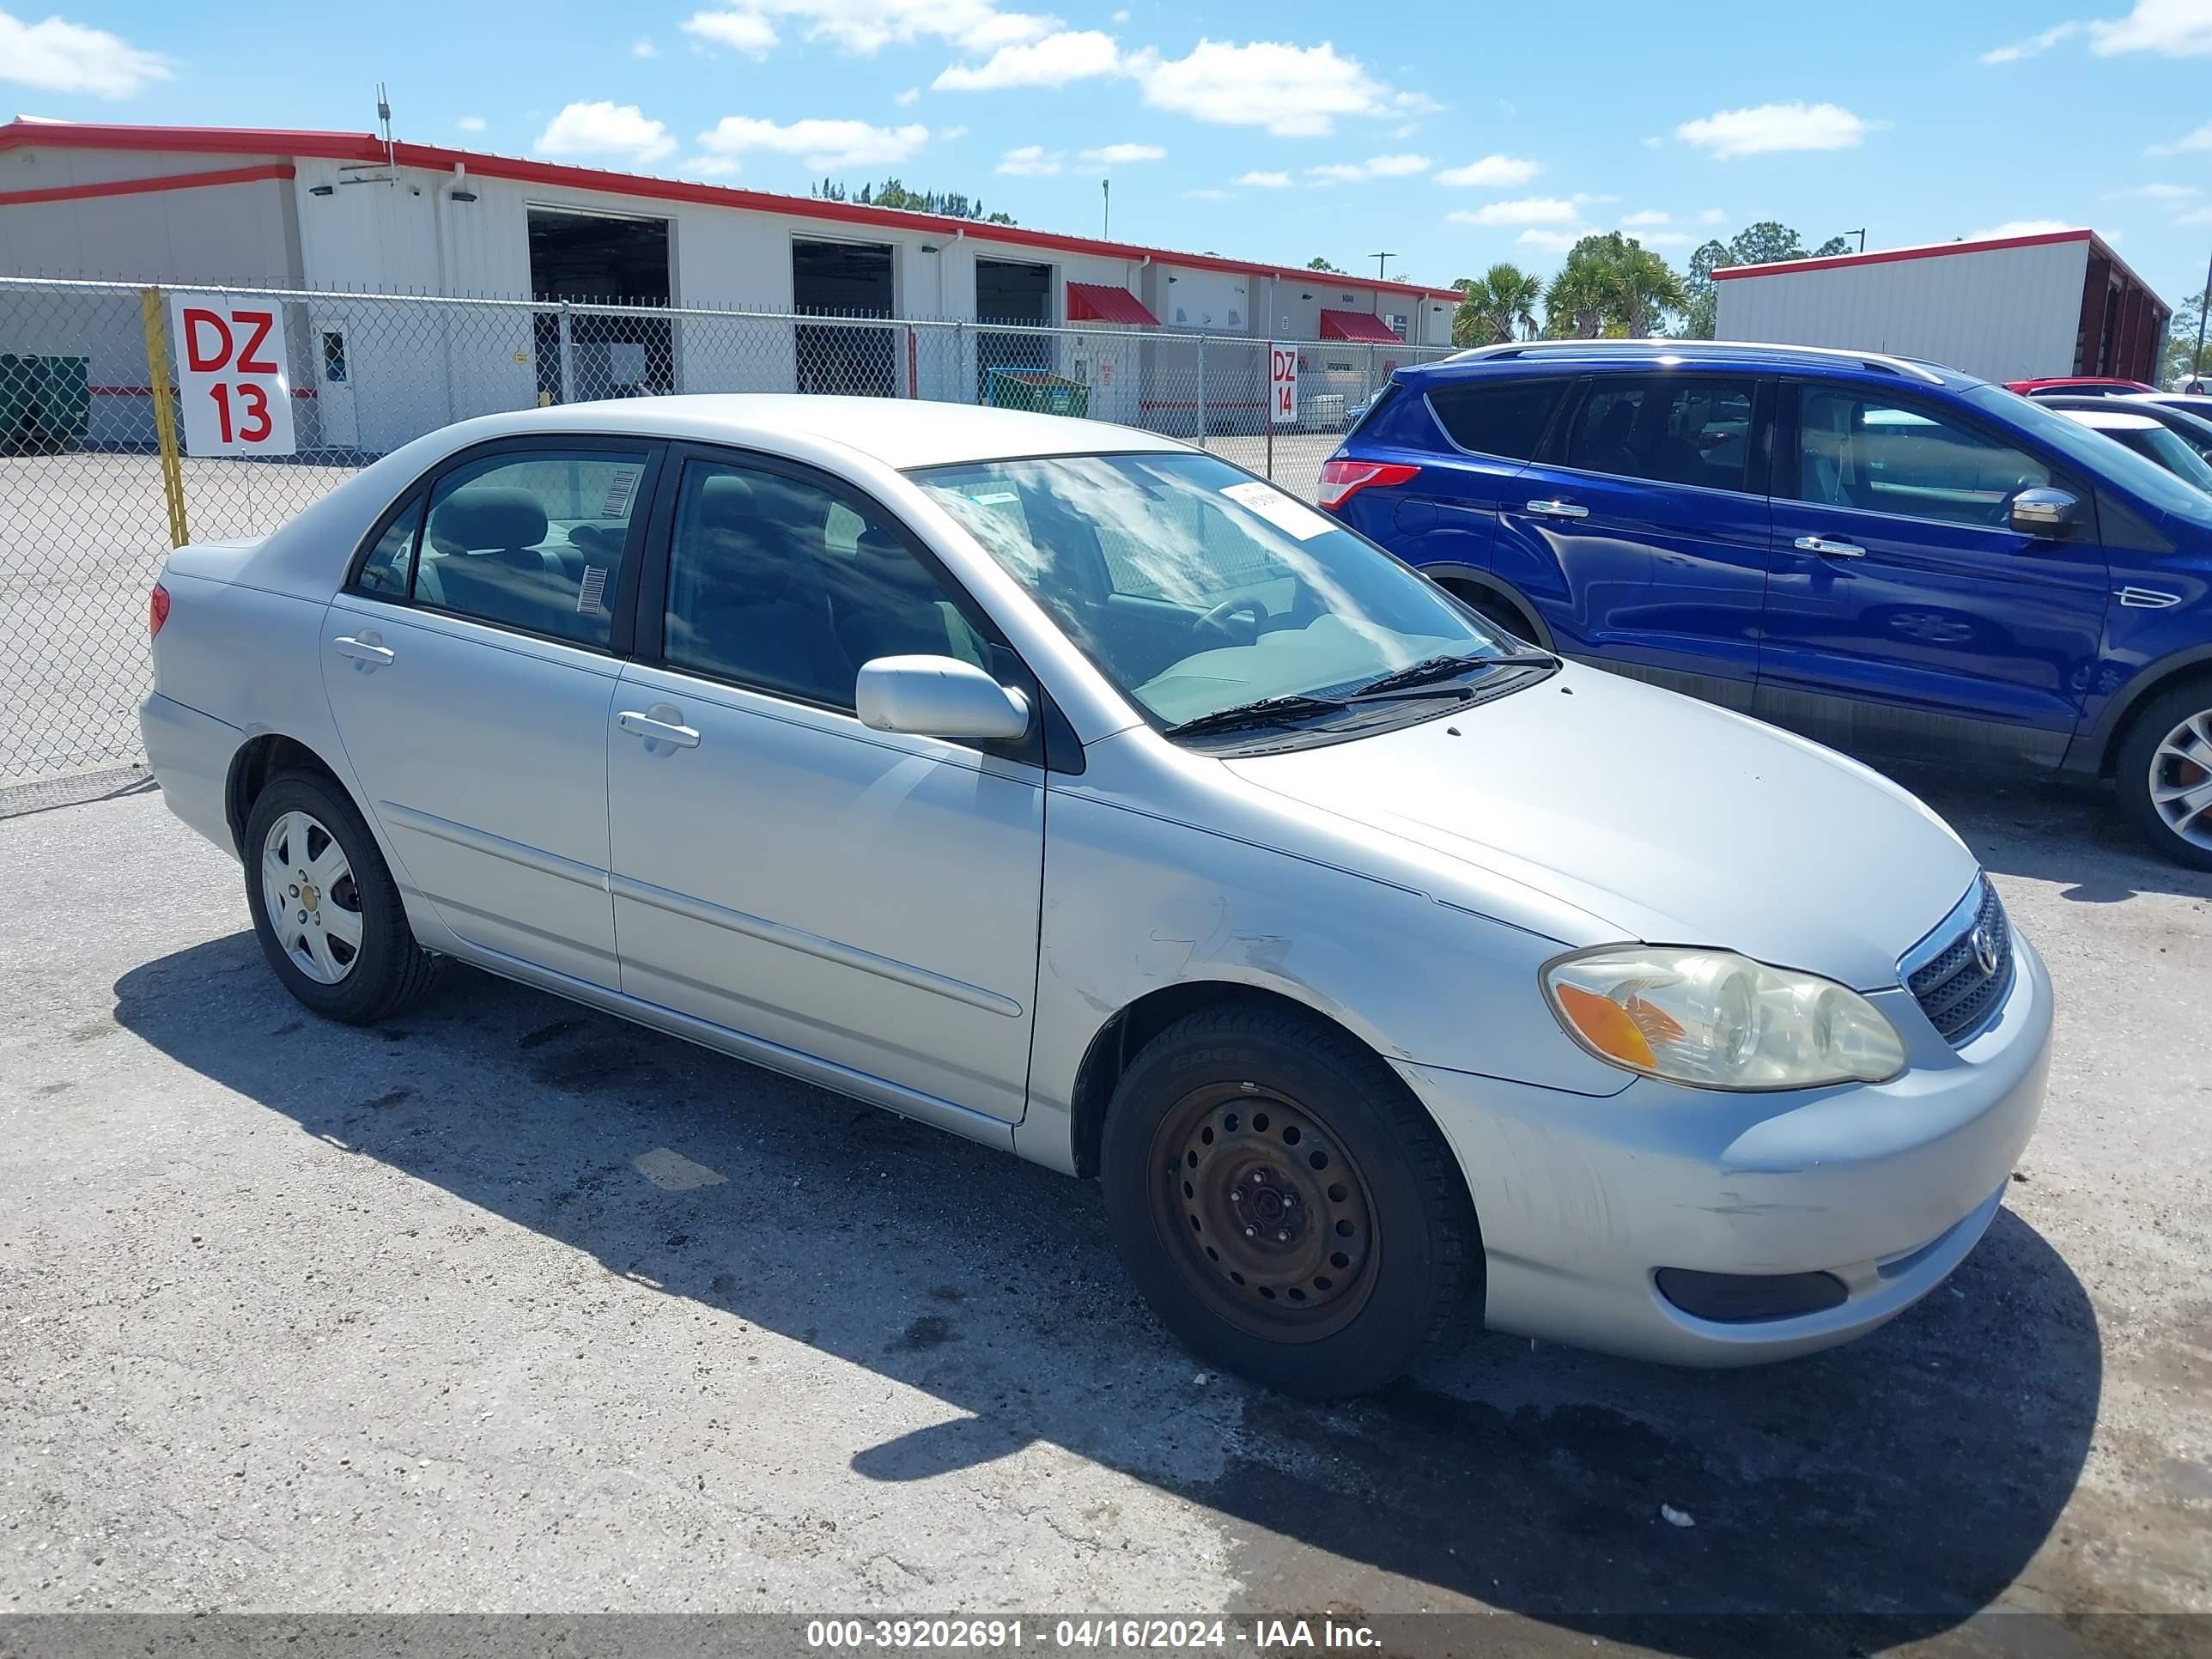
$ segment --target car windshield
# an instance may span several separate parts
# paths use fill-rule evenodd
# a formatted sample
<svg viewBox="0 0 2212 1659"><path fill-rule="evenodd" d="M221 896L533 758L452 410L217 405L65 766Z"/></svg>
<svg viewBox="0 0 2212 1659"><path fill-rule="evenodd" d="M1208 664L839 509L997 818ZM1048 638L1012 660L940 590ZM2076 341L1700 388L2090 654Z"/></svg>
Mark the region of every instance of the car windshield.
<svg viewBox="0 0 2212 1659"><path fill-rule="evenodd" d="M2212 467L2177 433L2162 425L2114 434L2171 472L2202 490L2212 493Z"/></svg>
<svg viewBox="0 0 2212 1659"><path fill-rule="evenodd" d="M1271 484L1207 455L1173 452L1075 456L969 464L920 470L911 475L1035 598L1108 678L1164 726L1175 726L1271 698L1330 698L1356 692L1387 675L1441 658L1505 655L1523 650L1379 549Z"/></svg>
<svg viewBox="0 0 2212 1659"><path fill-rule="evenodd" d="M2212 532L2212 498L2150 459L2070 419L2068 415L1994 386L1978 386L1962 394L2002 420L2039 439L2079 464L2100 481L2115 484L2154 507L2202 530Z"/></svg>

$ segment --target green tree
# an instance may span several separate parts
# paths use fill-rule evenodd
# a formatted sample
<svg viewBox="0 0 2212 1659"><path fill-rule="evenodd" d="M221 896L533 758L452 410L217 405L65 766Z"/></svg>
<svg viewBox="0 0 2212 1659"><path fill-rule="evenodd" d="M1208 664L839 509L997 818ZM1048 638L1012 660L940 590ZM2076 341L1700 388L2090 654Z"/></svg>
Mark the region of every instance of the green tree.
<svg viewBox="0 0 2212 1659"><path fill-rule="evenodd" d="M2184 381L2192 374L2212 382L2212 342L2200 353L2198 347L2199 330L2211 289L2184 300L2177 309L2169 327L2166 351L2162 370L2163 382L2169 385Z"/></svg>
<svg viewBox="0 0 2212 1659"><path fill-rule="evenodd" d="M1731 263L1730 248L1717 240L1709 240L1692 253L1683 283L1686 298L1682 333L1686 338L1712 339L1717 327L1717 291L1712 280L1713 270Z"/></svg>
<svg viewBox="0 0 2212 1659"><path fill-rule="evenodd" d="M1316 256L1309 261L1305 268L1315 272L1340 275L1349 274L1322 256Z"/></svg>
<svg viewBox="0 0 2212 1659"><path fill-rule="evenodd" d="M1680 311L1687 301L1682 281L1661 256L1618 231L1585 235L1571 248L1562 268L1545 291L1546 332L1555 337L1645 337L1656 332L1669 313Z"/></svg>
<svg viewBox="0 0 2212 1659"><path fill-rule="evenodd" d="M1461 346L1492 344L1534 336L1537 327L1535 308L1542 296L1541 279L1506 261L1495 264L1480 278L1459 278L1450 285L1463 295L1452 319L1452 343Z"/></svg>
<svg viewBox="0 0 2212 1659"><path fill-rule="evenodd" d="M1806 249L1797 232L1775 221L1756 222L1736 234L1729 244L1729 257L1723 263L1729 266L1771 263L1808 257Z"/></svg>
<svg viewBox="0 0 2212 1659"><path fill-rule="evenodd" d="M1796 231L1775 221L1765 221L1747 227L1727 244L1711 239L1692 252L1683 283L1682 337L1712 338L1717 328L1717 295L1711 272L1720 268L1809 258L1827 258L1853 251L1852 240L1838 234L1808 251Z"/></svg>
<svg viewBox="0 0 2212 1659"><path fill-rule="evenodd" d="M986 213L983 204L961 192L920 191L909 189L896 178L861 185L856 193L849 194L846 186L827 177L811 186L811 192L815 198L839 202L852 200L862 204L927 213L945 217L1010 225L1016 222L1004 212Z"/></svg>

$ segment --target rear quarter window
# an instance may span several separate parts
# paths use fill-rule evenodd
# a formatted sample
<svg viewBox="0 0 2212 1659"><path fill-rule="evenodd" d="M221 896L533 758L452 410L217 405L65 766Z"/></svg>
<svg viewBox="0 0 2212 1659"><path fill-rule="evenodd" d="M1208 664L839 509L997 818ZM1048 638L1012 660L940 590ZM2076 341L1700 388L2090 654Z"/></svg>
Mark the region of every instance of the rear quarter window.
<svg viewBox="0 0 2212 1659"><path fill-rule="evenodd" d="M1440 426L1457 447L1480 454L1524 461L1533 458L1545 431L1571 383L1568 377L1549 379L1472 382L1439 386L1428 392L1428 403Z"/></svg>

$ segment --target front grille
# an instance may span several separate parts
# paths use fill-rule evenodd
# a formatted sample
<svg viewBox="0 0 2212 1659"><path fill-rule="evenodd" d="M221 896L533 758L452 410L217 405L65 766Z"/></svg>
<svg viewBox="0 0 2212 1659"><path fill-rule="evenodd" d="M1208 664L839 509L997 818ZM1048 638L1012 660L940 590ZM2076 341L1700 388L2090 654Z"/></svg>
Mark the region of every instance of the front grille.
<svg viewBox="0 0 2212 1659"><path fill-rule="evenodd" d="M1938 1033L1954 1047L1963 1045L1986 1028L2011 988L2015 971L2008 922L1995 888L1984 878L1980 883L1981 902L1963 927L1929 959L1911 972L1906 983ZM1996 963L1993 972L1984 969L1980 941L1984 938L1993 948Z"/></svg>

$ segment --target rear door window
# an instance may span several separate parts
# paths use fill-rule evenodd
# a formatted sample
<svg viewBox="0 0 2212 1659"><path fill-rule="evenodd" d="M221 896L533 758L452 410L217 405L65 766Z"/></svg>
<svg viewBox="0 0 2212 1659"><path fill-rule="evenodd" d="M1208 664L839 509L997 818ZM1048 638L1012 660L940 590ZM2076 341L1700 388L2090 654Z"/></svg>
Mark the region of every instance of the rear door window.
<svg viewBox="0 0 2212 1659"><path fill-rule="evenodd" d="M1606 376L1596 380L1571 421L1563 465L1576 470L1664 483L1741 492L1751 489L1753 419L1756 382L1751 379L1666 376Z"/></svg>
<svg viewBox="0 0 2212 1659"><path fill-rule="evenodd" d="M1431 410L1450 440L1457 447L1477 454L1523 461L1530 459L1572 379L1555 376L1543 379L1486 380L1440 386L1427 394Z"/></svg>

